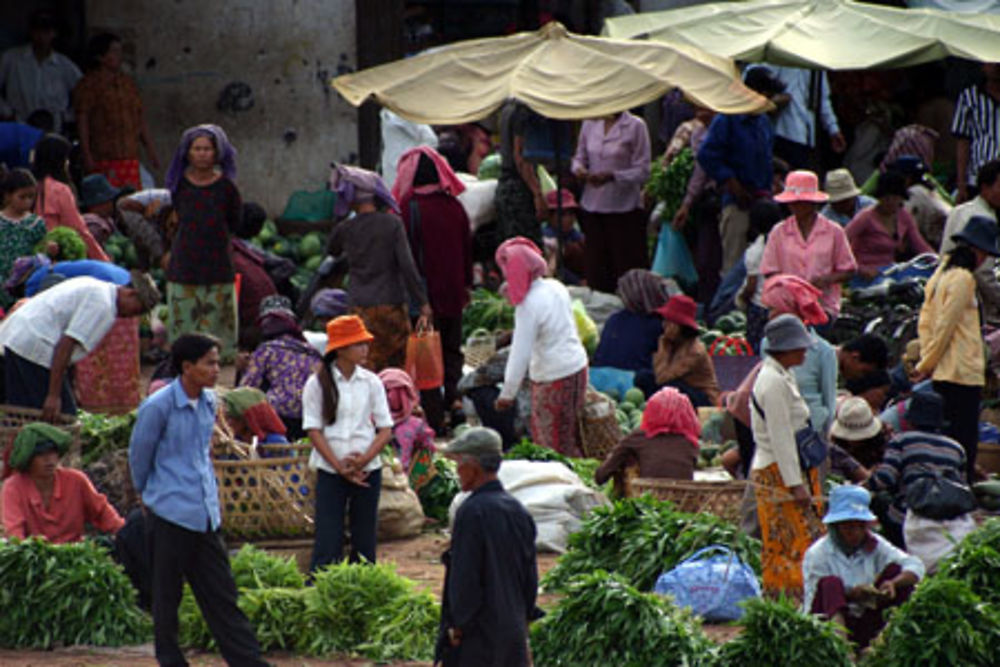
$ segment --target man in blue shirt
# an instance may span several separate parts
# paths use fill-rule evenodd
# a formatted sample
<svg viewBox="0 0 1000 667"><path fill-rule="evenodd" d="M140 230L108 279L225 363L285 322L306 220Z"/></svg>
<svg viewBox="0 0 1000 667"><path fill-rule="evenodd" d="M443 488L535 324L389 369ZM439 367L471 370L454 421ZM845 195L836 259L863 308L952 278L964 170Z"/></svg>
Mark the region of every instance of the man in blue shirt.
<svg viewBox="0 0 1000 667"><path fill-rule="evenodd" d="M722 276L741 258L747 244L747 232L749 225L749 209L754 200L761 197L770 197L772 190L772 153L774 132L770 118L765 114L744 114L730 115L718 114L713 118L696 159L706 173L723 191L722 201L723 209L719 223L722 249ZM783 88L764 67L754 67L747 70L745 82L748 87L767 97L779 95Z"/></svg>
<svg viewBox="0 0 1000 667"><path fill-rule="evenodd" d="M163 389L146 399L139 409L130 443L129 460L133 482L146 510L152 557L152 600L156 657L160 665L188 665L178 643L178 611L183 583L186 578L226 662L231 665L267 665L260 658L260 647L248 620L237 605L237 593L225 546L220 534L221 517L213 465L209 455L218 399L212 389L219 375L219 342L202 334L184 334L175 341L171 350L173 369L178 377Z"/></svg>

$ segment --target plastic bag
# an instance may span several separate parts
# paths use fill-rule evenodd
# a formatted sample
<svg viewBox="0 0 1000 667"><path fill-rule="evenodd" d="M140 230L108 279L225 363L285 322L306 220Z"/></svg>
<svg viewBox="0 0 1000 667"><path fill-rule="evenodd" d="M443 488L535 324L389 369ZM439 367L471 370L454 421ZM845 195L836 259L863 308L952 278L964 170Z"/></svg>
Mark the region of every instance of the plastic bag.
<svg viewBox="0 0 1000 667"><path fill-rule="evenodd" d="M700 550L668 572L660 575L653 589L657 594L673 596L677 605L691 608L693 612L710 622L732 621L740 619L745 611L739 603L749 598L761 596L760 585L753 570L728 547L723 545L711 545Z"/></svg>
<svg viewBox="0 0 1000 667"><path fill-rule="evenodd" d="M308 221L313 222L332 219L336 198L336 193L329 190L307 191L299 190L292 193L281 216L282 219Z"/></svg>
<svg viewBox="0 0 1000 667"><path fill-rule="evenodd" d="M612 390L617 394L618 399L622 398L628 390L634 387L635 371L621 369L610 367L591 367L588 371L588 378L591 385L598 391L610 395Z"/></svg>
<svg viewBox="0 0 1000 667"><path fill-rule="evenodd" d="M417 389L422 391L436 389L442 386L444 379L443 354L439 332L430 327L425 329L418 327L417 331L413 332L407 340L405 365L404 369L412 379Z"/></svg>
<svg viewBox="0 0 1000 667"><path fill-rule="evenodd" d="M572 302L572 310L577 331L580 339L588 354L592 356L598 344L598 330L596 325L589 315L582 301L575 298Z"/></svg>
<svg viewBox="0 0 1000 667"><path fill-rule="evenodd" d="M652 267L653 272L665 277L672 277L687 285L695 285L698 280L698 274L689 249L681 233L669 224L664 224L661 228Z"/></svg>

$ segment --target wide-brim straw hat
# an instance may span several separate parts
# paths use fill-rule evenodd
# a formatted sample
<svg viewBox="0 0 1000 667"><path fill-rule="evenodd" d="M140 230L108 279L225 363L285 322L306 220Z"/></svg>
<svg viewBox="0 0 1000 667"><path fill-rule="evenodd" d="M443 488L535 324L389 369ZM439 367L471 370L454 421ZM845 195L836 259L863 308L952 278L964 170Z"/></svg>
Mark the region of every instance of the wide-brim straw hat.
<svg viewBox="0 0 1000 667"><path fill-rule="evenodd" d="M830 202L838 202L857 197L861 192L856 185L854 180L849 170L845 168L838 168L827 173L825 181L825 191L828 196Z"/></svg>
<svg viewBox="0 0 1000 667"><path fill-rule="evenodd" d="M785 180L785 184L783 192L774 197L775 201L782 203L802 202L823 203L829 200L828 194L819 190L818 177L814 172L806 170L799 170L789 173Z"/></svg>
<svg viewBox="0 0 1000 667"><path fill-rule="evenodd" d="M882 423L873 413L869 404L864 398L856 397L849 397L842 402L837 411L835 420L830 432L833 437L849 441L859 441L866 440L875 436L882 431Z"/></svg>

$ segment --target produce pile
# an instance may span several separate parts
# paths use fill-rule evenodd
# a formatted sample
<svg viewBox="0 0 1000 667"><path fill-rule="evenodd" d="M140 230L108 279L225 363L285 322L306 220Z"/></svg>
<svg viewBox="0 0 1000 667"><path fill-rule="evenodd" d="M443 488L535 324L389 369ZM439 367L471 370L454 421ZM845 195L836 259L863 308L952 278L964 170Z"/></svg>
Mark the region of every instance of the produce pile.
<svg viewBox="0 0 1000 667"><path fill-rule="evenodd" d="M58 645L76 645L117 646L144 643L152 638L151 620L136 605L136 594L128 578L103 548L90 541L71 544L54 545L41 538L0 540L0 647L48 649Z"/></svg>
<svg viewBox="0 0 1000 667"><path fill-rule="evenodd" d="M755 572L760 573L760 543L721 519L707 513L693 514L676 511L671 503L645 496L619 500L610 505L596 508L584 520L579 531L570 536L567 550L541 581L547 591L565 592L575 577L599 570L620 574L630 584L642 591L651 591L659 575L672 568L699 549L712 544L729 545Z"/></svg>
<svg viewBox="0 0 1000 667"><path fill-rule="evenodd" d="M474 334L486 334L512 330L514 326L514 309L504 297L499 294L483 288L478 288L472 293L470 302L462 312L462 337L464 341Z"/></svg>
<svg viewBox="0 0 1000 667"><path fill-rule="evenodd" d="M252 239L252 243L269 252L293 261L297 266L297 272L291 277L291 283L300 291L306 288L312 276L319 267L324 257L326 233L318 230L309 232L303 235L293 235L281 236L275 223L271 220L266 220L258 236Z"/></svg>
<svg viewBox="0 0 1000 667"><path fill-rule="evenodd" d="M640 427L642 416L646 403L643 391L634 386L626 391L623 397L619 397L617 390L612 389L604 393L608 398L615 403L615 414L618 425L623 435L629 434Z"/></svg>
<svg viewBox="0 0 1000 667"><path fill-rule="evenodd" d="M460 491L460 487L454 462L441 456L434 456L436 475L418 490L417 494L425 516L446 523L448 519L448 513L452 500Z"/></svg>
<svg viewBox="0 0 1000 667"><path fill-rule="evenodd" d="M122 415L110 415L79 410L76 417L80 423L80 431L82 455L81 459L84 466L88 466L109 453L128 449L131 433L135 423L137 414L135 410Z"/></svg>
<svg viewBox="0 0 1000 667"><path fill-rule="evenodd" d="M699 327L699 338L711 355L716 356L751 355L753 352L745 336L747 326L746 315L742 311L734 310L715 320L711 329L701 323Z"/></svg>
<svg viewBox="0 0 1000 667"><path fill-rule="evenodd" d="M240 593L238 604L251 621L263 650L289 650L315 656L333 654L355 655L378 662L397 660L432 660L441 609L430 592L415 590L413 582L397 574L391 565L340 564L329 566L316 573L311 587L307 586L293 559L278 558L247 544L232 559L233 575ZM207 649L216 648L189 587L185 586L180 611L180 637L182 644Z"/></svg>
<svg viewBox="0 0 1000 667"><path fill-rule="evenodd" d="M597 490L608 492L611 486L610 482L602 486L595 482L594 475L601 462L595 459L567 457L549 448L537 445L525 437L521 442L515 445L504 454L504 458L509 460L556 461L564 464L577 475L584 484Z"/></svg>
<svg viewBox="0 0 1000 667"><path fill-rule="evenodd" d="M49 243L55 243L58 247L58 254L50 259L57 262L62 261L79 260L87 258L87 248L79 234L71 228L61 226L48 231L36 245L34 251L35 253L48 254Z"/></svg>

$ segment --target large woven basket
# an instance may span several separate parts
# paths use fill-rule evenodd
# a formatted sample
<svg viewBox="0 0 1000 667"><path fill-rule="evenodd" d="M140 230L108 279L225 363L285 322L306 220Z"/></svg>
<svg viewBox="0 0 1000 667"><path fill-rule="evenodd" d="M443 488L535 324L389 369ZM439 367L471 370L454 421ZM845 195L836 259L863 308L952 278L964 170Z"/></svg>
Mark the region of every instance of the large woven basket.
<svg viewBox="0 0 1000 667"><path fill-rule="evenodd" d="M489 335L471 336L467 339L462 349L464 357L464 364L473 368L478 368L486 363L496 353L496 346L494 334Z"/></svg>
<svg viewBox="0 0 1000 667"><path fill-rule="evenodd" d="M731 521L738 521L742 502L747 482L742 480L724 481L701 481L654 478L636 478L630 482L630 495L639 496L648 493L661 500L671 501L680 511L692 513L707 512Z"/></svg>
<svg viewBox="0 0 1000 667"><path fill-rule="evenodd" d="M617 422L615 405L610 399L598 392L588 388L586 395L585 404L580 416L579 421L581 448L586 457L601 460L605 459L607 455L621 440L622 434Z"/></svg>
<svg viewBox="0 0 1000 667"><path fill-rule="evenodd" d="M5 467L9 458L10 451L17 434L24 425L41 420L42 411L27 407L4 404L0 404L0 452L2 456L0 463L0 474L6 476ZM65 465L72 467L79 467L81 455L80 432L80 423L73 417L61 414L56 417L55 425L65 430L71 434L73 439L69 450L64 461Z"/></svg>

